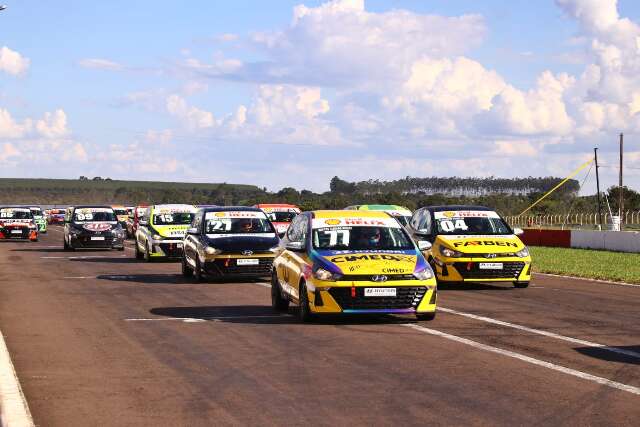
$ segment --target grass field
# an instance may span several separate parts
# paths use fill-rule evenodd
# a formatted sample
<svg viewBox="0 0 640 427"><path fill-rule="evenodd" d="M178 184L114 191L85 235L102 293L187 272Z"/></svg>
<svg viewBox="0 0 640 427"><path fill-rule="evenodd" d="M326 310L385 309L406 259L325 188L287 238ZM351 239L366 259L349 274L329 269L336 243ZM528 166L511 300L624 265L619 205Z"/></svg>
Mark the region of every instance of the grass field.
<svg viewBox="0 0 640 427"><path fill-rule="evenodd" d="M617 281L640 284L640 254L580 249L540 247L529 247L532 256L534 272L558 274L605 280Z"/></svg>

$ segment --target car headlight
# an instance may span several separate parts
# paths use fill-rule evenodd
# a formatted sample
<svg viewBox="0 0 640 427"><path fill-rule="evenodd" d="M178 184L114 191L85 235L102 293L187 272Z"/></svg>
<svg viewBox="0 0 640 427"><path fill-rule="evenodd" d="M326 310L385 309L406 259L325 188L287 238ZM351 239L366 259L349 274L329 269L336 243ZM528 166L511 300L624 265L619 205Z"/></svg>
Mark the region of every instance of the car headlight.
<svg viewBox="0 0 640 427"><path fill-rule="evenodd" d="M530 254L527 247L525 246L523 249L515 253L516 256L521 258L528 257Z"/></svg>
<svg viewBox="0 0 640 427"><path fill-rule="evenodd" d="M216 248L209 246L204 250L207 255L216 255L221 253L222 251Z"/></svg>
<svg viewBox="0 0 640 427"><path fill-rule="evenodd" d="M329 271L322 268L317 268L313 273L313 275L316 279L324 281L334 281L339 280L342 276L341 274L337 273L333 273Z"/></svg>
<svg viewBox="0 0 640 427"><path fill-rule="evenodd" d="M433 272L431 268L427 266L427 267L421 270L413 272L414 277L419 280L427 280L433 278L434 276Z"/></svg>
<svg viewBox="0 0 640 427"><path fill-rule="evenodd" d="M460 257L463 255L461 252L447 248L443 246L440 246L440 252L443 256L451 258L455 258Z"/></svg>

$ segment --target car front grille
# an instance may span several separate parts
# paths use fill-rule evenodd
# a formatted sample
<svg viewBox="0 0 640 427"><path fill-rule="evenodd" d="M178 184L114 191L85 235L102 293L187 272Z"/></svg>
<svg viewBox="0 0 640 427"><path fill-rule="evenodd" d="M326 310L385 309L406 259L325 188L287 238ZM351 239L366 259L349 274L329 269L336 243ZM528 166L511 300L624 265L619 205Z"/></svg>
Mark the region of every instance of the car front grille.
<svg viewBox="0 0 640 427"><path fill-rule="evenodd" d="M455 268L464 279L480 279L517 278L526 264L523 262L502 262L503 268L501 269L479 269L479 262L457 262L453 264Z"/></svg>
<svg viewBox="0 0 640 427"><path fill-rule="evenodd" d="M162 251L168 257L177 258L182 256L183 252L182 246L179 246L175 243L162 243L158 245Z"/></svg>
<svg viewBox="0 0 640 427"><path fill-rule="evenodd" d="M427 291L427 287L396 287L396 297L377 296L373 297L364 297L364 287L334 287L329 290L330 294L343 310L390 309L415 309L422 299ZM355 289L355 296L352 296L352 289Z"/></svg>
<svg viewBox="0 0 640 427"><path fill-rule="evenodd" d="M8 227L0 229L0 230L4 235L6 239L28 239L29 237L29 229L26 227ZM14 233L11 232L15 230L20 230L21 232L20 234Z"/></svg>
<svg viewBox="0 0 640 427"><path fill-rule="evenodd" d="M103 240L91 240L91 236L79 236L76 240L71 242L76 246L86 248L99 248L112 247L114 242L114 238L109 236L103 236L106 238Z"/></svg>
<svg viewBox="0 0 640 427"><path fill-rule="evenodd" d="M367 281L371 282L399 280L417 280L412 274L380 274L378 275L344 275L338 280L343 281ZM387 279L381 279L382 277Z"/></svg>
<svg viewBox="0 0 640 427"><path fill-rule="evenodd" d="M218 276L234 275L243 276L265 276L270 275L273 261L272 257L267 258L259 258L259 264L255 265L237 265L237 259L233 258L221 258L206 262L205 265L205 270L207 274Z"/></svg>

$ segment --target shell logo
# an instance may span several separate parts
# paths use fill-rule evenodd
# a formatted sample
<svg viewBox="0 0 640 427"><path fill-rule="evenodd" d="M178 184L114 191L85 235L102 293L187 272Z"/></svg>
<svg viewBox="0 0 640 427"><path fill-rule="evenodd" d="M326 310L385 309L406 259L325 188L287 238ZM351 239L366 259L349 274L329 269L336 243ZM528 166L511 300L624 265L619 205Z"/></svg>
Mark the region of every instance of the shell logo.
<svg viewBox="0 0 640 427"><path fill-rule="evenodd" d="M330 225L337 225L341 223L342 222L338 219L327 219L329 220L325 220L325 224Z"/></svg>
<svg viewBox="0 0 640 427"><path fill-rule="evenodd" d="M448 218L453 218L455 216L455 212L449 211L445 211L447 212L443 212L443 215Z"/></svg>
<svg viewBox="0 0 640 427"><path fill-rule="evenodd" d="M88 223L83 226L83 228L89 231L104 231L109 230L111 229L111 225L107 223Z"/></svg>
<svg viewBox="0 0 640 427"><path fill-rule="evenodd" d="M224 217L227 215L223 212L219 212L214 215L217 217Z"/></svg>

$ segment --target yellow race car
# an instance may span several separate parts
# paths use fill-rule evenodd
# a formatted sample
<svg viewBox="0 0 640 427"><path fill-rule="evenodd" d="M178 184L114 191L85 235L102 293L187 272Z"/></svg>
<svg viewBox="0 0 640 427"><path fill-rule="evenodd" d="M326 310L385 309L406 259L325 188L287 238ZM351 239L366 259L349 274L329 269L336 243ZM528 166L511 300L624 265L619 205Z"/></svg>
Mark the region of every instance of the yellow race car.
<svg viewBox="0 0 640 427"><path fill-rule="evenodd" d="M430 248L423 250L423 254L435 271L438 282L512 282L516 288L527 288L531 279L531 259L528 249L517 236L523 232L519 229L512 229L498 213L487 207L453 205L455 206L433 206L421 208L415 211L410 222L410 230L416 240L427 241L432 244Z"/></svg>
<svg viewBox="0 0 640 427"><path fill-rule="evenodd" d="M436 313L436 282L432 270L407 232L393 217L382 211L367 211L342 210L304 212L295 217L282 242L282 251L273 262L271 295L273 309L280 311L286 310L291 302L297 305L300 320L307 321L320 314L351 313L389 313L412 314L423 320L432 320Z"/></svg>

